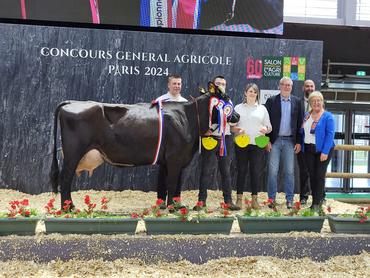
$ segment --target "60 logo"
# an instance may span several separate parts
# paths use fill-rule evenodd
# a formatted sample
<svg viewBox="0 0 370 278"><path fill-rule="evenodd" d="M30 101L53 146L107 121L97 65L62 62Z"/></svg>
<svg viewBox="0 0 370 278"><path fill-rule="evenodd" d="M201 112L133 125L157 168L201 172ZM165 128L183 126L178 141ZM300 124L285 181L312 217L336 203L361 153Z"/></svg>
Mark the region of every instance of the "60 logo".
<svg viewBox="0 0 370 278"><path fill-rule="evenodd" d="M258 59L254 60L255 59L248 58L246 62L246 75L247 79L258 79L262 78L263 68L262 60Z"/></svg>

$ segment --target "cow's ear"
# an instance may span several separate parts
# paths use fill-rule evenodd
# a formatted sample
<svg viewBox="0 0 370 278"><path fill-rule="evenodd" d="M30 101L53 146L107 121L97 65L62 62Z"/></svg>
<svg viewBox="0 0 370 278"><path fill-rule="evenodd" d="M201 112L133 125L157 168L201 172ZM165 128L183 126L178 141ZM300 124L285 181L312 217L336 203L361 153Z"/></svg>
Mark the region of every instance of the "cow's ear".
<svg viewBox="0 0 370 278"><path fill-rule="evenodd" d="M210 94L215 94L216 92L216 85L212 82L208 82L208 92L212 93Z"/></svg>

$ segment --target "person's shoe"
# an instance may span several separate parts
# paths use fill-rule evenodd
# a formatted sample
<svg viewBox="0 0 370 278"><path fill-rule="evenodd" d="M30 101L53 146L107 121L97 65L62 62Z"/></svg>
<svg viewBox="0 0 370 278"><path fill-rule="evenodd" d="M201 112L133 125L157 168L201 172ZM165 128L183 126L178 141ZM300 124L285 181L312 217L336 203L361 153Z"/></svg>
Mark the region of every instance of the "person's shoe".
<svg viewBox="0 0 370 278"><path fill-rule="evenodd" d="M226 203L228 206L229 210L234 211L240 210L241 208L233 203L232 202L230 203Z"/></svg>
<svg viewBox="0 0 370 278"><path fill-rule="evenodd" d="M206 202L204 201L203 200L203 205L201 206L197 205L193 207L194 212L195 211L199 211L203 210L206 206Z"/></svg>
<svg viewBox="0 0 370 278"><path fill-rule="evenodd" d="M276 204L277 205L275 200L271 201L273 202L268 203L268 207L271 209L272 209L276 208Z"/></svg>
<svg viewBox="0 0 370 278"><path fill-rule="evenodd" d="M291 201L287 201L286 203L287 209L292 209L293 207L293 202Z"/></svg>
<svg viewBox="0 0 370 278"><path fill-rule="evenodd" d="M252 202L251 207L256 210L260 209L260 207L258 201L258 196L256 195L252 195Z"/></svg>
<svg viewBox="0 0 370 278"><path fill-rule="evenodd" d="M307 203L307 198L302 198L300 201L301 206L302 205L306 205Z"/></svg>
<svg viewBox="0 0 370 278"><path fill-rule="evenodd" d="M241 208L242 208L243 202L243 194L237 194L237 198L236 205L237 206Z"/></svg>
<svg viewBox="0 0 370 278"><path fill-rule="evenodd" d="M161 210L165 210L167 207L164 201L159 207Z"/></svg>
<svg viewBox="0 0 370 278"><path fill-rule="evenodd" d="M315 212L319 212L321 208L321 206L316 204L312 204L310 208L312 210Z"/></svg>

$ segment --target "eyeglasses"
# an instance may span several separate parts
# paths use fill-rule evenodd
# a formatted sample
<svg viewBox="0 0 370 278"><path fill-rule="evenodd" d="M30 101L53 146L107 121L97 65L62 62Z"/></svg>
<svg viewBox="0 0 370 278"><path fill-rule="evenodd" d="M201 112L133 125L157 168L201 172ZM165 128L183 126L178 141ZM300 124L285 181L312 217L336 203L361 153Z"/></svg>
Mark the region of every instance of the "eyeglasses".
<svg viewBox="0 0 370 278"><path fill-rule="evenodd" d="M281 86L290 87L292 86L292 84L286 83L280 83Z"/></svg>

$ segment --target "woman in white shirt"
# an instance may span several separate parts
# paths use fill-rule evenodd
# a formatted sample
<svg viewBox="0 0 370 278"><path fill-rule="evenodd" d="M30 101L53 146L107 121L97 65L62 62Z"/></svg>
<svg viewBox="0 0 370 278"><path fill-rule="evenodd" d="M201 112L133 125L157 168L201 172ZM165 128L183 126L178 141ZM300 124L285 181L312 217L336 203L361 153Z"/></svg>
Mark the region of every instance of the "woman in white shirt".
<svg viewBox="0 0 370 278"><path fill-rule="evenodd" d="M257 209L259 208L257 197L258 191L262 189L263 181L263 171L265 167L264 150L264 143L256 143L256 137L259 141L265 134L272 132L272 128L268 112L265 106L259 104L259 97L260 93L257 85L253 83L247 85L244 94L244 99L243 103L236 105L235 109L240 115L240 119L237 125L232 129L235 133L236 137L240 135L244 135L244 144L238 144L236 139L235 149L237 162L237 168L238 172L237 177L237 206L242 207L244 186L247 174L249 171L252 193L252 208ZM245 146L246 142L249 138L249 144ZM266 137L261 140L266 142Z"/></svg>

